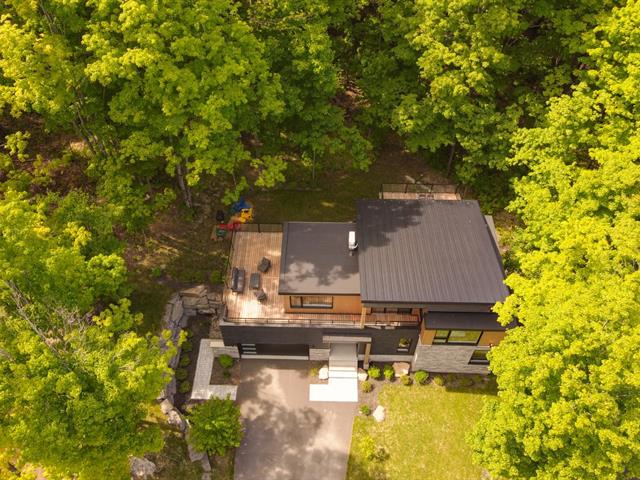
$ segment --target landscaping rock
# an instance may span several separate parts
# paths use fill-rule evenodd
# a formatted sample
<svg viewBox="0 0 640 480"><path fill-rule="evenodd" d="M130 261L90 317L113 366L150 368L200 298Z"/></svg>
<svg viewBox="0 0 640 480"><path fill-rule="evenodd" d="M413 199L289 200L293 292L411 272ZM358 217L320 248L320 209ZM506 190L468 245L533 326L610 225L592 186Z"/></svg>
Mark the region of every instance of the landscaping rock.
<svg viewBox="0 0 640 480"><path fill-rule="evenodd" d="M377 406L372 415L374 419L378 422L380 422L384 421L385 417L385 410L383 406L379 405L380 406Z"/></svg>
<svg viewBox="0 0 640 480"><path fill-rule="evenodd" d="M170 411L171 412L174 408L173 404L168 400L166 399L160 403L160 408L163 414L167 415Z"/></svg>
<svg viewBox="0 0 640 480"><path fill-rule="evenodd" d="M326 364L325 366L321 367L318 374L318 378L321 380L327 380L329 377L329 368Z"/></svg>
<svg viewBox="0 0 640 480"><path fill-rule="evenodd" d="M205 457L202 459L201 464L202 468L204 472L211 472L212 470L212 468L210 462L209 456L205 454Z"/></svg>
<svg viewBox="0 0 640 480"><path fill-rule="evenodd" d="M185 419L180 414L177 410L173 409L167 415L167 423L177 427L183 432L186 430L187 426Z"/></svg>
<svg viewBox="0 0 640 480"><path fill-rule="evenodd" d="M410 364L406 362L394 362L392 365L396 377L400 377L404 375L408 375L410 370Z"/></svg>
<svg viewBox="0 0 640 480"><path fill-rule="evenodd" d="M180 293L183 298L183 302L185 298L186 297L195 297L197 298L206 295L207 291L207 289L205 285L199 285L194 287L182 290Z"/></svg>
<svg viewBox="0 0 640 480"><path fill-rule="evenodd" d="M194 297L183 297L182 301L185 311L192 310L196 309L198 305L199 299L200 298Z"/></svg>
<svg viewBox="0 0 640 480"><path fill-rule="evenodd" d="M366 370L360 368L359 367L357 376L359 381L366 381L368 378L368 374Z"/></svg>
<svg viewBox="0 0 640 480"><path fill-rule="evenodd" d="M154 463L144 458L138 457L130 457L130 471L133 479L146 479L152 477L155 473L157 467Z"/></svg>
<svg viewBox="0 0 640 480"><path fill-rule="evenodd" d="M196 451L194 447L192 446L190 442L187 441L188 452L189 458L192 462L202 462L206 455L206 453Z"/></svg>
<svg viewBox="0 0 640 480"><path fill-rule="evenodd" d="M211 474L210 472L204 472L202 475L201 480L210 480L212 479Z"/></svg>
<svg viewBox="0 0 640 480"><path fill-rule="evenodd" d="M219 292L210 292L205 295L210 303L221 303L222 301L222 294Z"/></svg>

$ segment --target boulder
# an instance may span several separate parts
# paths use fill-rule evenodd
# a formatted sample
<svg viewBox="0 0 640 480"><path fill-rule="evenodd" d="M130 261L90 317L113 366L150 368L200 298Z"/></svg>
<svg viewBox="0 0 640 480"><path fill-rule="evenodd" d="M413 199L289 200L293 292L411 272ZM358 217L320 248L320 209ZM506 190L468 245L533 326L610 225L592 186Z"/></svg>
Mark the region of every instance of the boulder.
<svg viewBox="0 0 640 480"><path fill-rule="evenodd" d="M396 377L400 377L404 375L408 375L410 370L410 364L407 362L394 362L392 365Z"/></svg>
<svg viewBox="0 0 640 480"><path fill-rule="evenodd" d="M329 377L329 368L326 364L325 366L321 367L318 374L318 378L321 380L327 380Z"/></svg>
<svg viewBox="0 0 640 480"><path fill-rule="evenodd" d="M184 297L183 300L183 306L185 310L185 311L190 310L196 309L199 303L199 298L197 297Z"/></svg>
<svg viewBox="0 0 640 480"><path fill-rule="evenodd" d="M208 455L204 455L206 456L201 460L201 465L204 472L211 472L212 470L211 464L209 459Z"/></svg>
<svg viewBox="0 0 640 480"><path fill-rule="evenodd" d="M202 475L201 480L210 480L212 479L211 474L210 472L203 472Z"/></svg>
<svg viewBox="0 0 640 480"><path fill-rule="evenodd" d="M155 473L157 467L154 463L144 458L140 457L130 457L130 469L132 478L137 479L146 479L152 477Z"/></svg>
<svg viewBox="0 0 640 480"><path fill-rule="evenodd" d="M180 293L183 298L183 302L185 298L186 297L193 297L197 298L206 295L207 291L207 289L205 285L199 285L194 287L182 290Z"/></svg>
<svg viewBox="0 0 640 480"><path fill-rule="evenodd" d="M206 454L207 453L199 452L191 445L191 443L187 441L188 452L189 458L192 462L200 462L205 458Z"/></svg>
<svg viewBox="0 0 640 480"><path fill-rule="evenodd" d="M368 378L368 374L366 370L359 368L358 371L357 376L358 380L362 382L367 380Z"/></svg>
<svg viewBox="0 0 640 480"><path fill-rule="evenodd" d="M160 403L160 408L163 414L167 415L170 411L171 412L174 408L173 404L168 400L166 399Z"/></svg>
<svg viewBox="0 0 640 480"><path fill-rule="evenodd" d="M382 422L385 418L385 410L383 406L379 405L380 406L377 406L372 415L374 419L378 422Z"/></svg>
<svg viewBox="0 0 640 480"><path fill-rule="evenodd" d="M185 419L180 414L177 410L173 409L167 415L167 423L177 427L183 432L186 430L187 426Z"/></svg>

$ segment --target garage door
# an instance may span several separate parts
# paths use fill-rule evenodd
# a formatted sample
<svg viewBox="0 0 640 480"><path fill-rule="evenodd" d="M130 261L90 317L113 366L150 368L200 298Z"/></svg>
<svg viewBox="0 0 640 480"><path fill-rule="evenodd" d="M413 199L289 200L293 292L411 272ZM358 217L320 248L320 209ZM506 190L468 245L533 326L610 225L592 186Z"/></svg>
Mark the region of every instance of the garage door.
<svg viewBox="0 0 640 480"><path fill-rule="evenodd" d="M309 354L309 346L302 344L240 344L239 347L240 352L243 358L277 358L300 359L308 360Z"/></svg>

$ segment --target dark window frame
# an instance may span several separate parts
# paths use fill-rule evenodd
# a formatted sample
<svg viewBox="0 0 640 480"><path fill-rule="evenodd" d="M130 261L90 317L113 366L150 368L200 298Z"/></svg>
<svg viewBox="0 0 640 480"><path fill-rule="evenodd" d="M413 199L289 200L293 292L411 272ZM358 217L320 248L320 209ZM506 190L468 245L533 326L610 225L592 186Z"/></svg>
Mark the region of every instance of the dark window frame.
<svg viewBox="0 0 640 480"><path fill-rule="evenodd" d="M371 313L374 314L388 313L403 314L410 315L413 309L411 308L388 307L371 307Z"/></svg>
<svg viewBox="0 0 640 480"><path fill-rule="evenodd" d="M481 338L484 331L482 330L467 330L451 329L447 330L443 329L437 329L431 344L456 345L477 346ZM478 336L475 342L470 342L450 341L451 331L474 332L479 332ZM442 335L438 336L438 332L447 332L446 337Z"/></svg>
<svg viewBox="0 0 640 480"><path fill-rule="evenodd" d="M334 301L333 296L327 295L290 295L289 300L290 308L295 309L333 309ZM309 297L314 297L318 298L323 296L331 301L326 305L317 304L305 305L305 301L304 299ZM299 305L294 305L294 298L298 299L300 300Z"/></svg>
<svg viewBox="0 0 640 480"><path fill-rule="evenodd" d="M486 354L491 350L487 349L478 349L480 350L475 350L473 351L469 360L468 364L473 365L489 365L490 363L488 359L486 359ZM474 361L474 356L476 353L480 353L484 354L484 360L482 359L475 359Z"/></svg>

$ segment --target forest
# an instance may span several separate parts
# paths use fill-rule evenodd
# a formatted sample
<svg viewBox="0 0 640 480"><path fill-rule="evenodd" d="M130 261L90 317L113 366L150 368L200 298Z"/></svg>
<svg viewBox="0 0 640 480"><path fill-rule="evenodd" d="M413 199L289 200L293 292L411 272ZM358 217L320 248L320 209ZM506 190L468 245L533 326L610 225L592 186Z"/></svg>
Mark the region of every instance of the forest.
<svg viewBox="0 0 640 480"><path fill-rule="evenodd" d="M487 213L509 211L517 220L506 261L511 296L496 307L501 323L520 322L490 354L491 371L497 376L498 396L486 406L468 439L476 462L498 479L631 479L640 475L640 0L172 0L2 0L0 8L0 477L24 479L43 468L49 479L128 478L128 457L162 449L162 433L147 418L147 409L167 381L172 348L163 332L141 333L142 314L131 307L131 268L124 253L128 241L147 230L161 212L175 204L188 214L212 188L226 206L248 192L274 189L301 176L311 184L319 174L356 176L374 166L379 151L390 138L469 189Z"/></svg>

